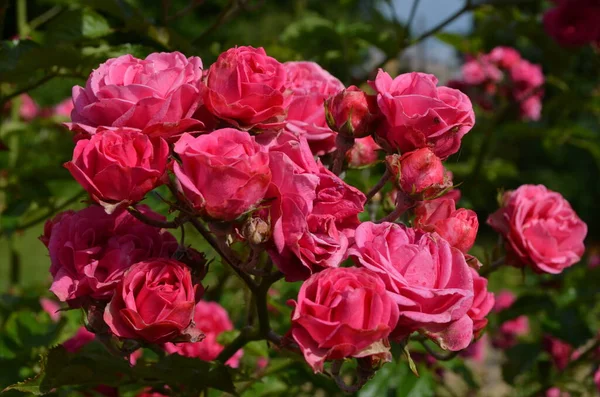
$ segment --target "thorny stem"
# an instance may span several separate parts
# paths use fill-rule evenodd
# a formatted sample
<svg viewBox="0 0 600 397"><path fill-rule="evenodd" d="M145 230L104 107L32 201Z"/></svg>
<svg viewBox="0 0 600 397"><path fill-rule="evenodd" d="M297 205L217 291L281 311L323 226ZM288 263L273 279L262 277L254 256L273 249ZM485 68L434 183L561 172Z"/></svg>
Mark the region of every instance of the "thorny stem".
<svg viewBox="0 0 600 397"><path fill-rule="evenodd" d="M172 229L179 228L182 224L186 222L186 217L179 217L172 221L163 221L149 217L144 214L135 207L129 207L128 209L129 213L142 222L151 226L167 229Z"/></svg>
<svg viewBox="0 0 600 397"><path fill-rule="evenodd" d="M398 191L397 201L396 203L396 207L391 213L384 217L376 221L375 223L394 222L402 215L408 210L412 208L417 202L402 191Z"/></svg>
<svg viewBox="0 0 600 397"><path fill-rule="evenodd" d="M386 170L376 185L373 186L369 191L366 196L368 202L384 187L387 182L391 177L392 176L390 171L386 167Z"/></svg>

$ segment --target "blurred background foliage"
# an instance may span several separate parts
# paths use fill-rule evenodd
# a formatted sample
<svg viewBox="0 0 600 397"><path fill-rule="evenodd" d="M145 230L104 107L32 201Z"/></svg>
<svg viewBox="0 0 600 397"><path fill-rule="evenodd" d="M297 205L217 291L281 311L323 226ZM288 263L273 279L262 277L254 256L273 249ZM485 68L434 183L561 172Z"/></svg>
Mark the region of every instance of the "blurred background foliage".
<svg viewBox="0 0 600 397"><path fill-rule="evenodd" d="M588 252L600 248L600 211L596 210L600 196L600 56L593 46L563 50L544 32L540 17L551 2L538 0L455 0L456 8L427 28L419 28L419 14L439 14L434 1L405 0L146 0L0 0L0 224L0 388L36 373L38 354L71 334L79 318L73 312L58 323L50 322L40 308L37 298L45 293L49 280L47 251L37 239L47 218L66 208L83 208L84 193L61 165L72 157L71 133L60 124L68 118L42 113L28 121L20 113L24 93L30 95L40 108L50 108L69 96L73 85L84 85L90 71L108 58L128 53L141 58L154 51L180 51L188 56L199 55L207 68L223 50L236 45L261 46L279 61L302 60L316 61L346 84L366 85L380 67L394 74L415 70L434 73L444 82L458 74L459 59L503 45L517 48L526 59L542 65L546 80L541 121L523 123L508 107L487 113L477 109L477 125L463 140L461 151L446 161L462 191L461 205L478 211L481 232L473 252L484 261L497 255L496 236L485 224L486 216L497 208L498 192L527 183L542 183L565 196L588 225ZM489 389L505 383L516 385L527 396L527 385L544 386L551 378L569 384L576 378L557 379L551 371L548 355L543 353L540 335L552 334L578 347L598 331L600 269L578 264L560 276L537 276L515 269L504 269L491 276L491 289L511 288L520 297L512 309L492 318L492 326L525 313L531 317L532 333L505 354L504 375L477 375L459 359L439 364L445 372L428 371L419 364L420 379L411 375L405 361L387 364L361 393L365 396L394 396L458 395L481 388L480 395L494 395ZM325 378L312 376L307 366L293 357L273 358L261 381L243 385L250 395L335 395L339 390ZM219 299L234 319L243 318L248 298L222 267L214 265L207 279L209 299ZM279 283L272 299L275 329L285 333L290 313L284 302L296 295L298 285ZM383 172L383 164L372 169L347 172L347 181L364 190L375 183ZM252 360L268 355L265 346L255 342L243 359ZM466 32L456 33L445 28L466 15ZM452 55L446 59L430 57L440 49ZM488 366L500 366L500 358L493 356ZM159 199L149 198L151 205L160 206Z"/></svg>

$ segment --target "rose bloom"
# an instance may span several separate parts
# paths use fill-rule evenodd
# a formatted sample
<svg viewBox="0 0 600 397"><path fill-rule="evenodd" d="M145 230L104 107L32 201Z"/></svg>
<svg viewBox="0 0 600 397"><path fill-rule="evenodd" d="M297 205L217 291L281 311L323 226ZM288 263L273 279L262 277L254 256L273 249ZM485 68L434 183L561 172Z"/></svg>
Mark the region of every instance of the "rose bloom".
<svg viewBox="0 0 600 397"><path fill-rule="evenodd" d="M216 61L209 69L206 79L207 89L204 94L204 104L211 113L237 127L245 129L257 128L262 129L276 128L283 126L285 114L285 105L286 75L284 67L274 58L267 56L263 48L255 48L248 46L240 46L228 50L220 55Z"/></svg>
<svg viewBox="0 0 600 397"><path fill-rule="evenodd" d="M495 301L494 298L494 294L488 291L487 287L488 283L487 279L479 275L475 269L471 268L470 269L473 278L474 292L474 298L473 303L468 312L469 317L473 320L473 331L476 339L480 335L487 324L488 320L486 317L490 312L494 306Z"/></svg>
<svg viewBox="0 0 600 397"><path fill-rule="evenodd" d="M386 150L394 152L398 150L406 152L421 148L428 147L439 157L443 160L459 150L461 138L472 128L475 122L475 117L471 103L468 97L458 90L446 87L436 87L438 81L435 76L427 74L414 72L400 75L393 79L385 72L379 71L375 81L370 83L378 94L377 99L379 107L387 122L382 124L377 133L380 141L386 144Z"/></svg>
<svg viewBox="0 0 600 397"><path fill-rule="evenodd" d="M175 353L184 356L198 358L202 360L209 361L215 360L225 347L217 342L217 338L223 332L235 329L226 311L222 306L215 302L199 301L196 305L194 315L195 326L206 336L201 342L189 343L165 343L165 350L171 354ZM241 349L227 361L226 365L237 368L244 351Z"/></svg>
<svg viewBox="0 0 600 397"><path fill-rule="evenodd" d="M147 193L162 183L162 178L165 173L169 154L168 143L159 137L150 137L132 129L126 129L106 130L98 127L97 133L87 139L80 139L75 146L72 161L63 164L82 187L89 193L93 200L104 206L108 211L112 211L117 206L126 206L142 200Z"/></svg>
<svg viewBox="0 0 600 397"><path fill-rule="evenodd" d="M256 143L255 139L246 132L230 128L226 128L195 137L185 133L175 145L174 151L181 157L181 164L174 162L174 171L182 192L196 210L211 218L226 221L231 221L257 206L264 197L271 180L271 173L269 167L269 155L264 147Z"/></svg>
<svg viewBox="0 0 600 397"><path fill-rule="evenodd" d="M525 335L530 332L528 317L524 315L522 315L504 322L500 325L498 334L492 339L492 343L496 348L506 349L514 346L517 342L517 337ZM496 294L496 298L493 310L494 312L499 313L507 309L513 305L516 300L516 296L510 290L502 290Z"/></svg>
<svg viewBox="0 0 600 397"><path fill-rule="evenodd" d="M559 193L552 191L541 185L523 185L517 189L504 194L502 207L488 218L488 224L504 237L508 253L511 261L518 266L529 265L535 272L556 274L579 261L585 250L584 239L587 233L587 226L575 213L568 202Z"/></svg>
<svg viewBox="0 0 600 397"><path fill-rule="evenodd" d="M469 60L462 66L461 71L462 76L465 83L471 85L477 85L482 84L485 82L498 82L502 80L503 74L501 70L495 65L491 61L490 57L486 55L482 55L474 59Z"/></svg>
<svg viewBox="0 0 600 397"><path fill-rule="evenodd" d="M67 301L72 308L81 305L81 300L88 297L99 300L108 300L112 295L115 287L122 277L125 270L134 263L152 257L170 257L178 247L176 239L169 233L143 223L139 221L126 211L118 211L109 215L100 206L91 206L77 212L69 211L61 213L46 223L44 235L41 240L47 244L51 262L50 270L53 280L50 290L62 301ZM151 212L147 207L137 206L147 216L159 219L163 217Z"/></svg>
<svg viewBox="0 0 600 397"><path fill-rule="evenodd" d="M19 116L25 121L30 121L39 116L40 110L39 106L35 102L28 94L23 94L19 96L20 103Z"/></svg>
<svg viewBox="0 0 600 397"><path fill-rule="evenodd" d="M531 94L533 94L535 89L543 85L545 80L541 66L530 62L526 60L522 60L511 67L510 72L510 77L513 82L515 91L514 96L518 99L525 99L526 95L533 96L536 96ZM542 92L540 92L535 95L540 96Z"/></svg>
<svg viewBox="0 0 600 397"><path fill-rule="evenodd" d="M300 348L306 360L316 373L322 371L324 362L330 360L341 360L345 358L374 356L384 361L391 361L391 356L386 339L398 321L398 308L386 289L382 281L373 273L363 268L335 268L316 273L303 283L300 289L297 301L289 302L294 306L290 334Z"/></svg>
<svg viewBox="0 0 600 397"><path fill-rule="evenodd" d="M594 377L594 381L599 393L600 393L600 368L595 372Z"/></svg>
<svg viewBox="0 0 600 397"><path fill-rule="evenodd" d="M473 322L468 313L474 303L474 291L473 276L462 253L436 234L424 233L399 224L363 222L356 230L354 244L349 250L349 254L356 264L375 272L384 282L399 307L400 317L394 335L400 339L417 330L421 331L437 342L442 348L457 351L465 348L470 344L473 337Z"/></svg>
<svg viewBox="0 0 600 397"><path fill-rule="evenodd" d="M454 247L465 253L468 252L473 245L477 235L479 225L476 213L471 210L460 208L457 211L455 201L451 199L447 199L443 197L439 199L419 202L414 210L415 214L414 224L416 228L430 232L436 232L450 243Z"/></svg>
<svg viewBox="0 0 600 397"><path fill-rule="evenodd" d="M351 149L346 152L346 159L350 168L359 168L371 166L378 161L378 151L382 149L374 140L371 136L366 136L368 137L356 139Z"/></svg>
<svg viewBox="0 0 600 397"><path fill-rule="evenodd" d="M543 343L546 351L551 355L553 363L559 371L564 370L571 360L574 352L574 348L569 344L557 338L547 335L543 339Z"/></svg>
<svg viewBox="0 0 600 397"><path fill-rule="evenodd" d="M193 326L194 308L202 293L202 286L193 284L189 268L176 260L157 258L136 263L129 268L118 285L115 292L104 313L104 320L114 334L121 338L137 339L156 344L178 340L195 342L201 340L201 333Z"/></svg>
<svg viewBox="0 0 600 397"><path fill-rule="evenodd" d="M291 131L305 136L310 146L312 152L316 155L322 155L335 150L335 143L336 133L328 127L325 116L324 103L326 99L344 89L344 85L336 78L316 63L302 61L304 62L287 62L283 64L286 74L286 88L291 91L287 107L287 128Z"/></svg>
<svg viewBox="0 0 600 397"><path fill-rule="evenodd" d="M59 117L64 118L70 118L72 112L74 108L74 104L72 98L70 97L65 99L56 105L52 108L52 114Z"/></svg>
<svg viewBox="0 0 600 397"><path fill-rule="evenodd" d="M71 129L81 132L94 133L96 127L129 127L139 129L155 126L160 127L162 136L170 136L191 127L201 127L201 123L191 118L199 105L202 73L202 60L197 57L187 58L179 52L170 53L153 53L142 60L129 55L125 55L107 60L91 73L85 87L73 86L73 97L74 109L71 115L72 120Z"/></svg>
<svg viewBox="0 0 600 397"><path fill-rule="evenodd" d="M567 47L574 47L596 42L600 41L600 26L597 21L600 20L600 3L596 0L555 0L556 6L545 13L543 21L546 32L561 45Z"/></svg>

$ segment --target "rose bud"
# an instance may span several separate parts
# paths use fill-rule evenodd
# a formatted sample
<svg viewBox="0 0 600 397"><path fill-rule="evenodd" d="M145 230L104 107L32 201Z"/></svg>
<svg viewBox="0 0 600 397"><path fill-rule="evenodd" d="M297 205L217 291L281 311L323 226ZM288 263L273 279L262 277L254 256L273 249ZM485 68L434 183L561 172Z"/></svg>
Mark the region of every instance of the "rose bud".
<svg viewBox="0 0 600 397"><path fill-rule="evenodd" d="M424 201L417 203L414 211L415 215L414 226L420 229L429 232L436 232L449 242L452 246L460 250L464 253L468 252L474 244L477 234L479 225L476 213L471 210L461 208L456 210L455 205L455 201L451 199L439 198L439 199Z"/></svg>
<svg viewBox="0 0 600 397"><path fill-rule="evenodd" d="M142 130L150 127L155 128L166 138L192 127L201 128L203 123L192 118L201 101L200 97L202 73L202 60L197 57L186 58L181 52L155 53L148 55L144 60L136 58L129 54L107 60L91 73L85 87L73 86L73 100L74 108L71 114L72 122L68 126L75 131L94 134L97 127L117 128L128 127Z"/></svg>
<svg viewBox="0 0 600 397"><path fill-rule="evenodd" d="M269 156L266 148L256 143L255 138L244 131L227 128L214 131L209 134L194 137L185 133L176 144L174 150L181 159L181 164L174 162L174 170L180 189L193 207L207 217L223 221L231 221L254 208L264 197L271 180L271 172L269 168Z"/></svg>
<svg viewBox="0 0 600 397"><path fill-rule="evenodd" d="M408 195L417 200L422 200L434 198L445 191L452 187L452 183L450 175L445 169L440 158L435 155L429 148L423 148L401 155L390 155L386 157L386 163L388 168L392 174L397 186L403 190Z"/></svg>
<svg viewBox="0 0 600 397"><path fill-rule="evenodd" d="M136 263L128 270L117 287L115 294L106 308L104 315L104 320L114 334L120 338L137 339L152 343L161 343L173 341L187 341L194 342L201 339L201 332L195 328L193 321L195 306L201 295L202 285L193 285L190 270L183 264L177 261L169 259L152 259L147 261Z"/></svg>
<svg viewBox="0 0 600 397"><path fill-rule="evenodd" d="M378 152L381 148L370 135L366 137L355 140L354 144L351 149L346 152L346 159L350 168L361 168L370 166L374 164L378 161Z"/></svg>
<svg viewBox="0 0 600 397"><path fill-rule="evenodd" d="M209 69L206 79L207 89L204 94L204 103L207 109L216 116L239 128L248 129L255 127L263 129L283 127L285 112L284 105L286 85L286 73L282 64L272 57L267 56L263 48L255 48L248 46L240 46L228 50L220 55L216 61Z"/></svg>
<svg viewBox="0 0 600 397"><path fill-rule="evenodd" d="M354 245L347 252L357 265L371 270L382 280L398 306L400 315L398 324L392 335L396 339L403 339L418 330L434 340L444 349L455 351L464 349L471 343L473 336L473 321L468 314L473 305L474 297L473 275L465 260L464 255L435 233L426 233L398 224L386 222L375 224L371 222L364 222L356 229Z"/></svg>
<svg viewBox="0 0 600 397"><path fill-rule="evenodd" d="M162 183L161 177L165 174L169 152L168 144L160 137L151 138L135 130L127 129L119 129L115 131L98 129L98 132L89 139L82 139L78 141L74 150L73 160L64 164L76 180L90 195L92 199L102 205L108 213L121 206L126 206L142 200L147 193Z"/></svg>
<svg viewBox="0 0 600 397"><path fill-rule="evenodd" d="M568 202L559 193L552 191L541 185L523 185L514 191L509 191L504 194L502 207L488 218L487 223L504 238L508 256L509 263L520 267L528 264L536 273L544 273L557 274L576 263L580 260L585 250L584 241L587 231L587 226L577 215Z"/></svg>
<svg viewBox="0 0 600 397"><path fill-rule="evenodd" d="M380 116L376 96L367 94L354 85L329 98L325 101L326 117L327 122L330 128L335 131L344 136L352 138L360 138L368 136L375 131Z"/></svg>
<svg viewBox="0 0 600 397"><path fill-rule="evenodd" d="M473 278L474 292L474 298L473 303L467 314L473 320L473 331L475 339L479 337L488 322L487 316L493 308L495 303L494 294L488 291L487 287L488 283L487 279L479 275L475 269L471 268L470 269Z"/></svg>
<svg viewBox="0 0 600 397"><path fill-rule="evenodd" d="M322 372L324 362L330 360L340 360L350 357L364 357L376 355L390 361L391 357L386 339L396 325L398 318L398 308L386 290L382 281L373 273L366 269L356 268L333 268L324 270L313 275L303 283L300 289L297 302L290 302L294 307L290 334L300 348L306 360L315 372Z"/></svg>
<svg viewBox="0 0 600 397"><path fill-rule="evenodd" d="M251 217L253 218L248 218L242 227L241 232L242 237L251 245L258 245L262 244L266 242L270 239L271 235L271 226L264 220L260 218L256 217Z"/></svg>
<svg viewBox="0 0 600 397"><path fill-rule="evenodd" d="M173 354L177 354L188 357L198 358L202 360L209 361L215 360L224 348L217 340L219 335L224 332L233 330L234 328L227 312L222 306L215 302L199 301L196 305L194 313L194 318L195 326L205 334L205 338L200 343L166 343L164 347L167 352ZM237 368L244 351L240 349L225 364L231 367Z"/></svg>

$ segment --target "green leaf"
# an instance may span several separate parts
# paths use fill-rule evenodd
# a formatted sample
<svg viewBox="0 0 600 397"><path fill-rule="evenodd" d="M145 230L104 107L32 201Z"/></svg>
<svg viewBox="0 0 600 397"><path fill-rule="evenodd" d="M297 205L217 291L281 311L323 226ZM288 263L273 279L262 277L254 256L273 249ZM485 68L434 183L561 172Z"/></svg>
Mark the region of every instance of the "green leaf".
<svg viewBox="0 0 600 397"><path fill-rule="evenodd" d="M64 322L54 323L46 313L37 313L23 310L12 313L8 318L5 325L5 336L12 341L18 346L23 349L31 349L35 347L48 346L56 342Z"/></svg>
<svg viewBox="0 0 600 397"><path fill-rule="evenodd" d="M408 345L405 345L403 349L403 352L406 357L408 361L409 367L412 372L415 376L419 377L419 374L415 364L411 357L408 347Z"/></svg>
<svg viewBox="0 0 600 397"><path fill-rule="evenodd" d="M78 41L84 39L93 39L103 37L113 32L106 19L101 15L89 9L76 9L67 11L63 13L58 17L50 22L47 27L48 30L47 41L54 42L67 42Z"/></svg>

